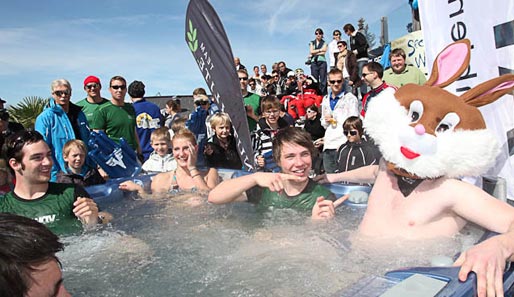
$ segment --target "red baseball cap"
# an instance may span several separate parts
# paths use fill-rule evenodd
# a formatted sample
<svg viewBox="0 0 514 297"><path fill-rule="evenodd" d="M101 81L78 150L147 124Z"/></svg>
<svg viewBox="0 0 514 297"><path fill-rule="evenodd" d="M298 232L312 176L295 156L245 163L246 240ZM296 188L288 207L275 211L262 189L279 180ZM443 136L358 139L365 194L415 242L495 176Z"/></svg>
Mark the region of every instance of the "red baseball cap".
<svg viewBox="0 0 514 297"><path fill-rule="evenodd" d="M95 76L88 76L84 81L84 87L89 83L94 83L101 84L99 78Z"/></svg>

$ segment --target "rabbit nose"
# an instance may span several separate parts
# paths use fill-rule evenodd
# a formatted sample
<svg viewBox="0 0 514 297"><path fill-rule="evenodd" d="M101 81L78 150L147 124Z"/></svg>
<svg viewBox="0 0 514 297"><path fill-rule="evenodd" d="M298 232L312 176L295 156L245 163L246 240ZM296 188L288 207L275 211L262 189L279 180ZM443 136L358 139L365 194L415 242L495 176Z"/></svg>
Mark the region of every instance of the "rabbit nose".
<svg viewBox="0 0 514 297"><path fill-rule="evenodd" d="M417 124L414 128L414 129L416 133L416 134L421 135L425 134L426 131L423 125L421 124Z"/></svg>

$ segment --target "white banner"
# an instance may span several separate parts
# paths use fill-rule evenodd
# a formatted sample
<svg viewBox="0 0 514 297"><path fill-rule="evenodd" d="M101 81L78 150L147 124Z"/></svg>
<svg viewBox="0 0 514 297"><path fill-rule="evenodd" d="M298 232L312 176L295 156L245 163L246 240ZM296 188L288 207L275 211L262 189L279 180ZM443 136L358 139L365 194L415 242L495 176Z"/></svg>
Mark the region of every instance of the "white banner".
<svg viewBox="0 0 514 297"><path fill-rule="evenodd" d="M419 0L419 9L425 44L426 60L429 72L436 56L445 46L454 41L466 38L470 39L472 45L470 66L460 79L445 89L458 95L480 83L508 72L514 72L514 13L514 0L495 0L480 4L473 0L451 0L447 1ZM512 95L506 95L489 105L480 108L489 129L496 134L502 149L501 155L497 160L496 165L486 174L503 177L507 180L507 198L514 201L514 156L512 155L514 143L514 99ZM510 148L508 135L510 135Z"/></svg>

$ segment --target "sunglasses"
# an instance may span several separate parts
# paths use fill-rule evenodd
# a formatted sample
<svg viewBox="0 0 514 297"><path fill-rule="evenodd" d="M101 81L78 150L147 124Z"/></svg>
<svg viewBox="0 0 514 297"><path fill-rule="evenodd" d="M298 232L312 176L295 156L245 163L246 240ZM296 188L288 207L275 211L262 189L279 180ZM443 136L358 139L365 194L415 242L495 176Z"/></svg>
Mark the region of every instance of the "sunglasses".
<svg viewBox="0 0 514 297"><path fill-rule="evenodd" d="M112 89L117 90L119 89L124 90L126 87L126 85L115 85L111 86Z"/></svg>
<svg viewBox="0 0 514 297"><path fill-rule="evenodd" d="M324 35L322 33L316 32L315 35Z"/></svg>
<svg viewBox="0 0 514 297"><path fill-rule="evenodd" d="M99 86L98 84L94 83L90 84L88 84L84 87L88 89L98 88Z"/></svg>
<svg viewBox="0 0 514 297"><path fill-rule="evenodd" d="M363 77L367 77L365 76L369 75L373 73L364 73L363 71L362 76Z"/></svg>
<svg viewBox="0 0 514 297"><path fill-rule="evenodd" d="M244 81L248 80L248 77L239 77L239 80L243 80Z"/></svg>
<svg viewBox="0 0 514 297"><path fill-rule="evenodd" d="M63 96L63 95L67 96L70 95L70 91L68 90L64 90L66 91L55 91L52 93L59 97Z"/></svg>
<svg viewBox="0 0 514 297"><path fill-rule="evenodd" d="M204 106L210 103L208 102L210 101L197 100L199 101L195 101L195 104Z"/></svg>
<svg viewBox="0 0 514 297"><path fill-rule="evenodd" d="M358 131L354 130L345 130L343 131L344 135L348 136L348 134L351 136L356 136L358 133Z"/></svg>
<svg viewBox="0 0 514 297"><path fill-rule="evenodd" d="M342 83L342 80L329 80L329 83L332 84L338 83L338 84Z"/></svg>

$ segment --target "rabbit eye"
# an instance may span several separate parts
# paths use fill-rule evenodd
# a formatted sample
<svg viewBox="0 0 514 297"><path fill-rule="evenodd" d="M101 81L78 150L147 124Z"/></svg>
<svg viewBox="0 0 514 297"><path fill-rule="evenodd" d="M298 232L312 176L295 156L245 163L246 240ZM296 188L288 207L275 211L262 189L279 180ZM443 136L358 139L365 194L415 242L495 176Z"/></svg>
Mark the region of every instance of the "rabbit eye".
<svg viewBox="0 0 514 297"><path fill-rule="evenodd" d="M424 108L422 102L418 100L415 100L411 102L408 115L412 124L416 122L422 117Z"/></svg>
<svg viewBox="0 0 514 297"><path fill-rule="evenodd" d="M459 124L460 120L460 118L457 114L452 112L445 115L445 116L440 122L436 128L435 131L436 134L441 133L448 131L453 131L455 127Z"/></svg>

